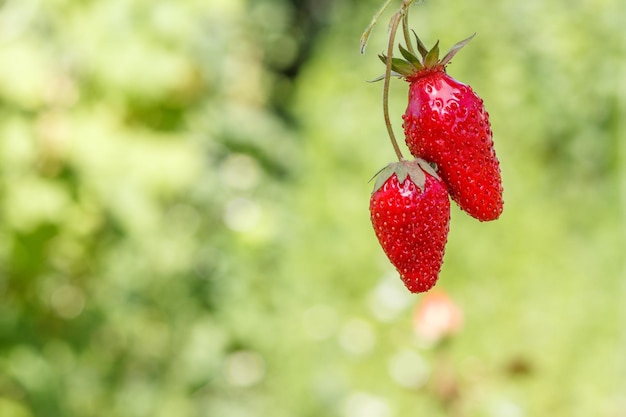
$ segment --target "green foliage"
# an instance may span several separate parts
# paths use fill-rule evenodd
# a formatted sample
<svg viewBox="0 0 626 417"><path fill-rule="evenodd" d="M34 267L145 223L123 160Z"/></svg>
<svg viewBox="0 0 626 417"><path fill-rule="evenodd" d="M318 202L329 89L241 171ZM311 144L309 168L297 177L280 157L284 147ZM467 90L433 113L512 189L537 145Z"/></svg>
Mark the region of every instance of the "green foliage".
<svg viewBox="0 0 626 417"><path fill-rule="evenodd" d="M626 109L623 25L626 11L621 1L429 2L412 7L412 24L427 44L449 45L475 31L479 34L449 65L449 74L475 87L490 112L505 188L505 211L500 221L480 224L455 209L440 285L464 309L465 327L444 347L420 343L412 328L412 310L422 297L408 295L378 245L368 219L369 177L395 158L382 119L380 84L364 83L382 72L376 54L384 50L386 12L372 34L366 55L359 55L359 36L380 4L376 2L310 2L222 0L48 1L12 0L0 2L0 411L2 417L191 416L516 416L520 415L613 416L624 414L623 318L625 155L623 114ZM391 109L397 134L406 101L406 84L393 80Z"/></svg>

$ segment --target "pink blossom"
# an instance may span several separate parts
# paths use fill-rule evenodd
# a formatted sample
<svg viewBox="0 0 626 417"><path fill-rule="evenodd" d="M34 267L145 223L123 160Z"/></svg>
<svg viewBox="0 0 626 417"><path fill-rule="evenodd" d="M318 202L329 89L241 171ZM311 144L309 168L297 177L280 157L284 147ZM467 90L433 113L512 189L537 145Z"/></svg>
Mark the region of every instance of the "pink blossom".
<svg viewBox="0 0 626 417"><path fill-rule="evenodd" d="M438 342L442 339L459 331L462 325L463 319L462 311L443 290L432 290L422 296L415 310L414 319L414 329L419 338L426 342L434 344Z"/></svg>

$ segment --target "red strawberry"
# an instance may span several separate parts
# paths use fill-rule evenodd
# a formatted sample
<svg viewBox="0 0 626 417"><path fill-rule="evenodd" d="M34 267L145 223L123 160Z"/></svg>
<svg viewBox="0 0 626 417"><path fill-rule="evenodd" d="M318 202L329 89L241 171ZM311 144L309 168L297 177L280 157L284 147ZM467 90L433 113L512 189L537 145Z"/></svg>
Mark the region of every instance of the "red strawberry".
<svg viewBox="0 0 626 417"><path fill-rule="evenodd" d="M439 178L431 166L425 160L417 159L411 162L405 161L390 164L379 173L370 202L371 221L378 239L386 255L399 272L404 283L411 292L425 292L435 285L442 265L445 247L449 230L450 212L450 203L446 186Z"/></svg>
<svg viewBox="0 0 626 417"><path fill-rule="evenodd" d="M443 180L447 185L452 199L471 216L481 221L489 221L497 219L503 211L502 185L499 163L494 149L488 113L485 110L483 101L469 86L455 80L445 73L445 67L459 50L473 38L471 37L454 46L444 58L439 60L439 52L437 44L428 52L418 38L418 45L423 58L421 62L413 55L401 47L401 51L407 61L394 59L394 70L400 73L410 84L408 105L403 118L407 146L413 155L435 163Z"/></svg>

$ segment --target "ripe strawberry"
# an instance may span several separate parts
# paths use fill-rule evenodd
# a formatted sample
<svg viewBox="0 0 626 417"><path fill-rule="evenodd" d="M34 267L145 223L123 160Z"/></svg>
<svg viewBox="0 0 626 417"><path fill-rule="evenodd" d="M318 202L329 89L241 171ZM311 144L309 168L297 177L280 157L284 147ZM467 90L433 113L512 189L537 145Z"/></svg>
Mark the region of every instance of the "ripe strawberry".
<svg viewBox="0 0 626 417"><path fill-rule="evenodd" d="M438 43L428 52L418 38L418 47L423 58L421 62L408 51L401 47L401 51L406 60L394 59L394 70L402 75L410 84L408 105L403 118L407 146L413 155L435 163L443 180L448 186L451 198L468 214L481 221L489 221L497 219L503 211L502 185L499 163L494 149L488 113L485 110L483 101L469 86L459 82L446 74L445 67L456 53L471 40L473 36L454 46L446 56L439 61Z"/></svg>
<svg viewBox="0 0 626 417"><path fill-rule="evenodd" d="M450 203L446 186L439 178L431 166L425 160L417 159L411 162L405 161L390 164L379 173L370 202L371 221L378 239L386 255L399 272L406 287L412 292L425 292L435 285L441 268L449 230L450 212Z"/></svg>

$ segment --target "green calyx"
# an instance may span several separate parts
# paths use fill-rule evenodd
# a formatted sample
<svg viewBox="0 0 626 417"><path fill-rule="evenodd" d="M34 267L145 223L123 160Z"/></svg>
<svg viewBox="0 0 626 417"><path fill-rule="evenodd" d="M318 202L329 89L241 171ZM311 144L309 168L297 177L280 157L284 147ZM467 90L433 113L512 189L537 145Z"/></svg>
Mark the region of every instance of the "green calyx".
<svg viewBox="0 0 626 417"><path fill-rule="evenodd" d="M470 42L475 35L475 33L469 37L457 43L447 52L443 58L439 59L440 52L438 40L431 49L427 49L414 31L417 47L420 57L409 51L413 49L411 45L408 45L408 49L399 44L399 49L403 58L392 58L391 65L392 75L405 78L413 77L421 71L435 69L443 69L450 62L457 52ZM387 64L387 56L379 53L379 57L383 63ZM383 78L380 77L372 81L377 81Z"/></svg>
<svg viewBox="0 0 626 417"><path fill-rule="evenodd" d="M426 173L440 180L440 178L434 168L426 161L420 158L418 158L411 161L402 160L402 161L391 163L386 166L373 176L376 180L372 193L374 193L380 189L391 176L395 174L400 185L404 184L404 183L408 177L423 193L425 187Z"/></svg>

